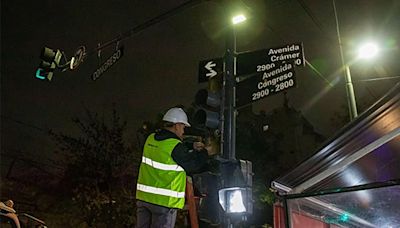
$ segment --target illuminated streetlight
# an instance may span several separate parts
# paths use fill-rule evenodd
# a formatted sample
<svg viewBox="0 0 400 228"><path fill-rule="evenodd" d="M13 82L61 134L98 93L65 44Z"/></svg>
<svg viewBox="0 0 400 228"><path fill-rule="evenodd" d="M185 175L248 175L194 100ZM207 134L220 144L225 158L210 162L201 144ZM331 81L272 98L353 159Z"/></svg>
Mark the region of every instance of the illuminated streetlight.
<svg viewBox="0 0 400 228"><path fill-rule="evenodd" d="M376 56L378 54L379 50L378 46L375 43L371 42L367 42L369 43L365 43L359 47L358 57L364 59L369 59Z"/></svg>
<svg viewBox="0 0 400 228"><path fill-rule="evenodd" d="M241 15L234 16L232 19L232 23L234 24L238 24L246 20L246 17L244 15L240 14Z"/></svg>
<svg viewBox="0 0 400 228"><path fill-rule="evenodd" d="M224 60L225 68L223 88L224 94L223 100L224 120L223 124L222 145L223 156L228 159L235 159L236 131L236 118L235 113L236 105L235 101L236 73L235 71L236 67L236 35L235 26L240 23L241 23L247 19L243 14L235 15L229 14L226 14L233 17L230 17L232 24L229 24L229 28L226 32L226 48Z"/></svg>
<svg viewBox="0 0 400 228"><path fill-rule="evenodd" d="M350 68L348 62L346 62L344 57L341 39L338 19L337 15L336 6L335 0L333 0L333 5L336 24L337 35L342 66L343 71L346 85L346 91L349 110L350 121L351 120L355 119L358 115L357 107L356 103L356 99L355 95L352 81L351 77ZM376 55L378 51L378 50L377 46L371 43L368 43L364 45L359 49L359 58L370 58Z"/></svg>
<svg viewBox="0 0 400 228"><path fill-rule="evenodd" d="M237 16L227 18L228 27L226 30L226 46L225 55L223 59L224 63L223 89L222 104L223 120L221 136L221 146L223 159L228 160L230 164L235 164L236 169L242 171L243 179L235 175L231 178L227 176L223 181L223 185L218 194L219 201L224 210L224 224L228 227L234 227L234 224L240 219L245 220L252 212L253 207L251 202L252 198L251 192L252 186L248 183L252 183L252 180L243 184L245 175L244 171L245 169L241 167L242 162L238 163L235 156L236 148L236 104L235 100L236 82L236 33L235 29L236 25L246 20L245 15L239 15ZM247 165L246 173L251 173L251 162L247 161L250 165ZM224 172L231 170L226 166ZM246 186L246 187L240 187L237 185ZM232 16L231 14L227 13L227 15Z"/></svg>

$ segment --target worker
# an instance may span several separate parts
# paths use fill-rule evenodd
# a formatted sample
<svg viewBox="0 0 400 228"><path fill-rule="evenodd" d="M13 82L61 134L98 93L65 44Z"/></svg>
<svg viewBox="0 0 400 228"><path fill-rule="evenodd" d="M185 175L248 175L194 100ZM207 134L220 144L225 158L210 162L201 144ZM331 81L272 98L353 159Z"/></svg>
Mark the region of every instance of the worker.
<svg viewBox="0 0 400 228"><path fill-rule="evenodd" d="M163 117L163 127L160 131L150 134L147 138L143 148L143 152L142 161L139 170L136 193L137 205L137 228L174 228L178 209L182 209L185 203L186 173L195 174L203 171L207 164L208 157L212 151L201 142L193 142L193 151L190 150L182 143L185 127L190 127L186 113L180 108L175 107L168 110Z"/></svg>

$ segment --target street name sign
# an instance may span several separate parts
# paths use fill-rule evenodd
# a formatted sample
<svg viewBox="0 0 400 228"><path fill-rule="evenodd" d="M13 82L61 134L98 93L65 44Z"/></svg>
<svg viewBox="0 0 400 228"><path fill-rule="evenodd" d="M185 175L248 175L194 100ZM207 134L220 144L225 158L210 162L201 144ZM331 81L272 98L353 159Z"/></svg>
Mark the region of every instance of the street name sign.
<svg viewBox="0 0 400 228"><path fill-rule="evenodd" d="M271 95L279 93L288 89L296 86L296 81L294 67L294 63L283 63L264 72L248 78L238 83L236 87L236 106L239 107L249 104Z"/></svg>
<svg viewBox="0 0 400 228"><path fill-rule="evenodd" d="M249 52L240 53L237 57L237 68L236 75L241 76L269 70L270 69L278 66L285 62L293 62L296 66L300 66L304 65L304 59L303 48L302 43L294 43L283 46L272 48L265 49Z"/></svg>
<svg viewBox="0 0 400 228"><path fill-rule="evenodd" d="M212 59L204 60L199 62L199 68L198 81L199 83L206 82L210 79L214 77L223 73L223 59L221 58L214 58L216 59Z"/></svg>
<svg viewBox="0 0 400 228"><path fill-rule="evenodd" d="M304 66L305 63L302 43L294 43L272 48L264 49L248 52L239 53L236 58L236 77L237 81L236 88L236 106L239 107L249 104L271 95L279 93L296 86L295 66ZM199 83L206 82L210 79L218 75L223 73L223 58L215 58L199 62L199 75L198 79Z"/></svg>
<svg viewBox="0 0 400 228"><path fill-rule="evenodd" d="M123 54L123 47L121 47L115 51L105 62L101 64L101 65L92 75L92 80L96 80L105 72L111 67L119 60L122 58Z"/></svg>
<svg viewBox="0 0 400 228"><path fill-rule="evenodd" d="M240 53L237 57L237 76L241 76L244 80L238 82L236 86L236 103L237 107L243 106L274 94L276 94L296 86L296 80L294 68L296 66L303 66L305 62L302 43L294 43L278 47L259 50L251 52Z"/></svg>

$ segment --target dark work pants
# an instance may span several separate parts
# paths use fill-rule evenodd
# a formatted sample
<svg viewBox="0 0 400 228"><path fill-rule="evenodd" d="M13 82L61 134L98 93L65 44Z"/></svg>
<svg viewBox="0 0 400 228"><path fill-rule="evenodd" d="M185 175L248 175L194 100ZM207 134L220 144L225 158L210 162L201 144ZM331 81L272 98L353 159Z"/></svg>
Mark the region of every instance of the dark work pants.
<svg viewBox="0 0 400 228"><path fill-rule="evenodd" d="M136 228L174 228L177 214L177 208L169 208L148 203L143 201L137 200L136 205L137 203L137 217Z"/></svg>

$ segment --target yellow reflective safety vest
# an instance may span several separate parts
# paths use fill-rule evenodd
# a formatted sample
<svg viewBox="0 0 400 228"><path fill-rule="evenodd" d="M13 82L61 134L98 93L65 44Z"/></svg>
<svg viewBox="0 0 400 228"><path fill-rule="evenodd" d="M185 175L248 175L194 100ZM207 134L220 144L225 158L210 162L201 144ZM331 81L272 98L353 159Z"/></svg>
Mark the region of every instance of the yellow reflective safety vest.
<svg viewBox="0 0 400 228"><path fill-rule="evenodd" d="M171 208L183 208L185 203L186 173L183 168L174 161L171 154L176 145L182 141L172 138L158 141L154 138L155 134L153 132L147 139L144 146L142 161L139 170L136 193L136 199L150 203Z"/></svg>

